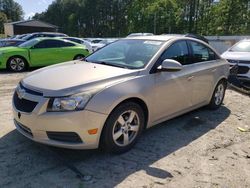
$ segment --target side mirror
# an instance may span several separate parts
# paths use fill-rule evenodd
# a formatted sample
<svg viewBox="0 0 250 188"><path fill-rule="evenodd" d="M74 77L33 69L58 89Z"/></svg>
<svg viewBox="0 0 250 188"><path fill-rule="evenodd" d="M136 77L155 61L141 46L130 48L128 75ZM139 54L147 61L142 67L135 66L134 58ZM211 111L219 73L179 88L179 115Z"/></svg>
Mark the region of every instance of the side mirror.
<svg viewBox="0 0 250 188"><path fill-rule="evenodd" d="M157 70L160 72L164 71L169 72L174 72L182 70L182 66L178 61L171 59L165 59L159 67L157 67Z"/></svg>

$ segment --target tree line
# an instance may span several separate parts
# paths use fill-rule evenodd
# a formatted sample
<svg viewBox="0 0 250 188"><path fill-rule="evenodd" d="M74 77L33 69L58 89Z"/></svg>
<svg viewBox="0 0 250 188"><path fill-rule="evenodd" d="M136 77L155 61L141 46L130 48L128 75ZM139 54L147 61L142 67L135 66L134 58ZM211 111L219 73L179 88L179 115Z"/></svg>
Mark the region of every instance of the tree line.
<svg viewBox="0 0 250 188"><path fill-rule="evenodd" d="M250 24L250 0L162 0L88 0L56 0L48 7L47 11L40 14L36 14L34 18L49 22L59 26L62 32L77 36L85 36L116 37L125 36L130 33L135 32L149 32L157 34L168 33L195 33L203 35L238 35L249 34Z"/></svg>
<svg viewBox="0 0 250 188"><path fill-rule="evenodd" d="M148 32L156 34L171 33L194 33L204 35L248 35L250 31L250 0L55 0L46 11L36 15L32 18L40 20L59 26L60 31L73 36L92 37L122 37L134 32ZM8 21L14 21L22 19L23 12L21 6L12 0L0 0L0 28L2 32L2 23Z"/></svg>
<svg viewBox="0 0 250 188"><path fill-rule="evenodd" d="M16 21L23 19L23 10L20 4L19 4L13 0L0 0L0 33L3 33L4 31L4 23Z"/></svg>

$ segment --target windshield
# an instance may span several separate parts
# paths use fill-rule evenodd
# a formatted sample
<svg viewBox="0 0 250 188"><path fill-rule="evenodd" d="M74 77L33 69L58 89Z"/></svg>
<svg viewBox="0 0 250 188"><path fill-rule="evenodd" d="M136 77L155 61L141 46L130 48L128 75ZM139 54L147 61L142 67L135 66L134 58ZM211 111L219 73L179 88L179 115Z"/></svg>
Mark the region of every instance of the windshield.
<svg viewBox="0 0 250 188"><path fill-rule="evenodd" d="M115 42L114 42L99 50L94 53L86 58L85 60L89 62L104 64L114 66L122 67L132 69L137 69L145 67L146 65L160 48L163 44L165 42L161 41L145 40L120 40Z"/></svg>
<svg viewBox="0 0 250 188"><path fill-rule="evenodd" d="M25 40L29 40L32 35L33 37L33 34L29 34L25 36L21 39Z"/></svg>
<svg viewBox="0 0 250 188"><path fill-rule="evenodd" d="M232 47L229 51L238 52L250 52L250 41L242 41L238 43Z"/></svg>
<svg viewBox="0 0 250 188"><path fill-rule="evenodd" d="M27 47L31 47L35 45L39 40L35 39L28 41L23 43L18 46L21 47L25 47L23 48Z"/></svg>

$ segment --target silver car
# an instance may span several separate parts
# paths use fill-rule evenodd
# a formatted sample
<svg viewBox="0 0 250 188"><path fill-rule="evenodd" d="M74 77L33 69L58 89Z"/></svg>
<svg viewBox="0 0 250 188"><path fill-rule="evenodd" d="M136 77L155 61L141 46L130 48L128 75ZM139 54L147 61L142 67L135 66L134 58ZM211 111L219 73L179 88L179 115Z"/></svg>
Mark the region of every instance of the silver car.
<svg viewBox="0 0 250 188"><path fill-rule="evenodd" d="M244 82L249 83L250 83L250 41L249 39L247 40L242 40L237 43L221 55L222 57L228 60L231 66L237 65L238 67L238 79Z"/></svg>
<svg viewBox="0 0 250 188"><path fill-rule="evenodd" d="M75 149L92 149L100 147L108 151L119 153L129 150L137 141L143 130L190 111L208 105L212 110L221 107L225 93L229 71L229 63L221 58L208 44L196 39L179 36L144 36L119 40L103 48L84 59L60 64L41 69L31 73L18 84L13 97L14 122L18 131L27 137L37 142L54 146Z"/></svg>

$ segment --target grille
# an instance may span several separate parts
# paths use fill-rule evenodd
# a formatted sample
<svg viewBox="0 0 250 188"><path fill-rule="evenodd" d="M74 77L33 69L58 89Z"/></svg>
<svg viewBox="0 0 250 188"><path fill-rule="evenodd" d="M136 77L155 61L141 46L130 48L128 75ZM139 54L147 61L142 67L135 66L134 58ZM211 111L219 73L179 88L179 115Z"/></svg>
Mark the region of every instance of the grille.
<svg viewBox="0 0 250 188"><path fill-rule="evenodd" d="M250 64L250 61L244 61L240 60L239 63L242 64Z"/></svg>
<svg viewBox="0 0 250 188"><path fill-rule="evenodd" d="M24 132L30 136L33 137L33 135L31 131L32 130L27 127L23 125L15 120L14 120L17 126Z"/></svg>
<svg viewBox="0 0 250 188"><path fill-rule="evenodd" d="M49 139L57 141L59 141L73 143L82 143L82 141L78 134L73 132L46 132Z"/></svg>
<svg viewBox="0 0 250 188"><path fill-rule="evenodd" d="M13 98L14 104L17 110L24 112L30 113L31 112L32 112L38 103L33 101L31 101L24 99L20 99L17 94L17 92L15 92Z"/></svg>
<svg viewBox="0 0 250 188"><path fill-rule="evenodd" d="M250 61L236 60L227 59L229 60L227 61L233 64L238 64L236 63L245 64L250 64Z"/></svg>
<svg viewBox="0 0 250 188"><path fill-rule="evenodd" d="M238 66L238 74L244 74L248 73L249 69L249 67L245 66Z"/></svg>
<svg viewBox="0 0 250 188"><path fill-rule="evenodd" d="M43 96L43 93L32 90L27 88L22 85L22 83L18 84L20 85L20 88L25 90L25 92L33 95Z"/></svg>

